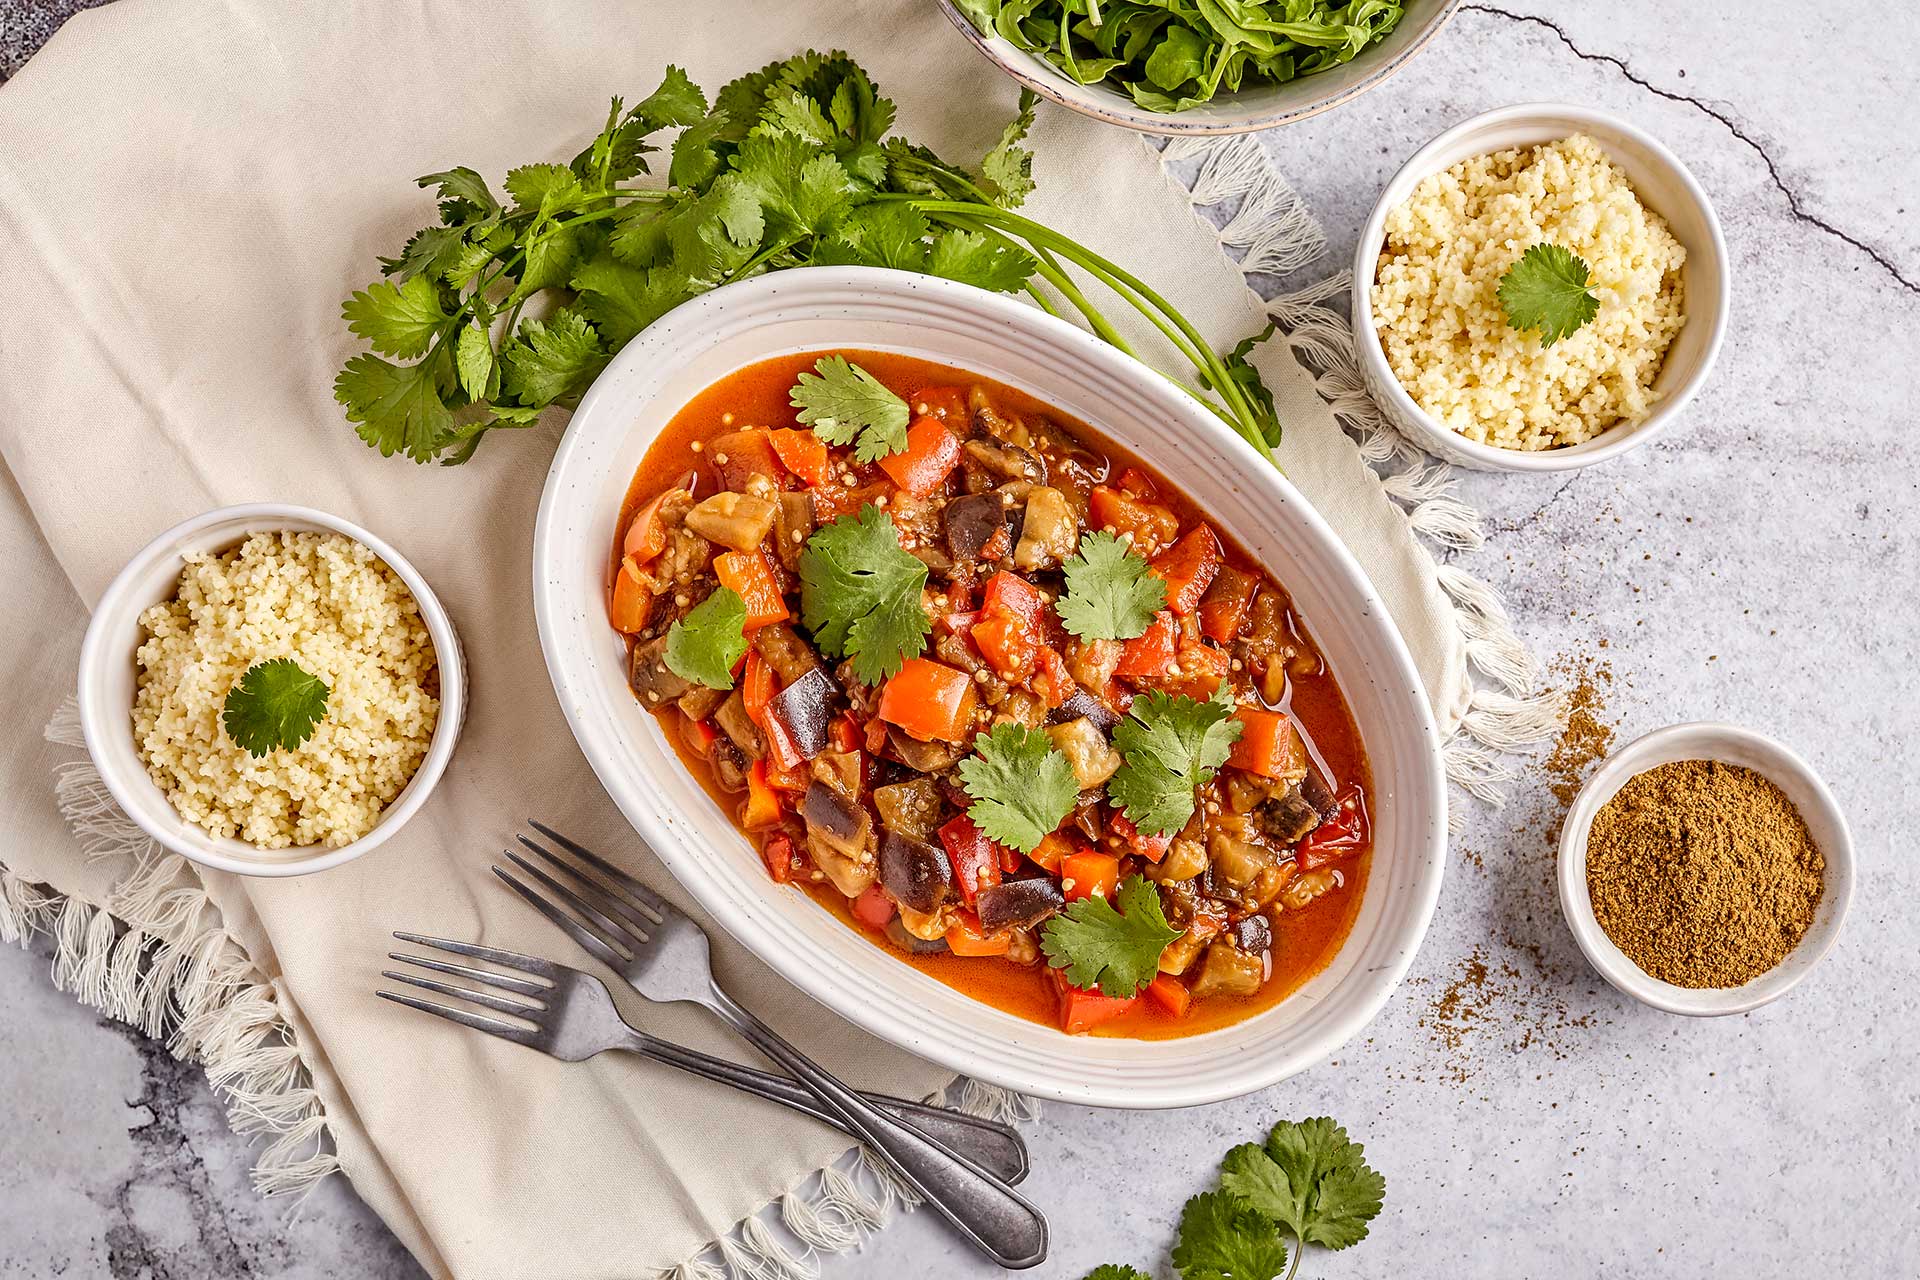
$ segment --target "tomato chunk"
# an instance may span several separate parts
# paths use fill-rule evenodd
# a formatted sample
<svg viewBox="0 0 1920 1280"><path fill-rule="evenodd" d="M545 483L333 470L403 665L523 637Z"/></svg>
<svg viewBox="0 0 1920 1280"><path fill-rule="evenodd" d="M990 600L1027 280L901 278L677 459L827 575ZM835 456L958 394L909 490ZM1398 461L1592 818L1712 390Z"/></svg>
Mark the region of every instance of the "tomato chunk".
<svg viewBox="0 0 1920 1280"><path fill-rule="evenodd" d="M1157 864L1170 846L1174 833L1150 836L1143 833L1118 809L1106 814L1107 830L1123 844L1127 851Z"/></svg>
<svg viewBox="0 0 1920 1280"><path fill-rule="evenodd" d="M1036 632L1044 628L1051 605L1046 595L1030 583L1010 572L1003 570L995 573L989 580L982 594L981 613L999 612L1015 617Z"/></svg>
<svg viewBox="0 0 1920 1280"><path fill-rule="evenodd" d="M1063 859L1060 866L1063 893L1068 901L1097 896L1111 900L1117 888L1119 879L1119 860L1113 856L1097 852L1074 853Z"/></svg>
<svg viewBox="0 0 1920 1280"><path fill-rule="evenodd" d="M784 884L792 881L794 870L794 847L791 838L783 833L770 836L762 847L762 857L774 882Z"/></svg>
<svg viewBox="0 0 1920 1280"><path fill-rule="evenodd" d="M898 727L912 737L924 741L964 742L972 724L977 697L973 680L965 672L931 659L911 658L883 687L877 711L878 718Z"/></svg>
<svg viewBox="0 0 1920 1280"><path fill-rule="evenodd" d="M883 888L875 883L852 901L851 912L859 922L873 929L884 929L895 915L895 904Z"/></svg>
<svg viewBox="0 0 1920 1280"><path fill-rule="evenodd" d="M903 490L917 497L927 497L938 491L961 459L960 441L936 419L924 416L914 421L907 434L907 447L903 452L881 459L878 466Z"/></svg>
<svg viewBox="0 0 1920 1280"><path fill-rule="evenodd" d="M739 593L746 607L745 629L749 631L788 619L790 614L762 549L749 552L726 552L716 557L714 563L715 571L721 583Z"/></svg>
<svg viewBox="0 0 1920 1280"><path fill-rule="evenodd" d="M628 525L622 548L623 557L632 559L637 565L643 566L659 555L666 546L666 529L660 513L664 499L673 490L669 489L657 494L634 513Z"/></svg>
<svg viewBox="0 0 1920 1280"><path fill-rule="evenodd" d="M1352 853L1365 843L1368 833L1368 822L1363 796L1357 787L1349 787L1339 798L1334 816L1326 820L1301 840L1295 853L1300 871L1309 871L1328 864Z"/></svg>
<svg viewBox="0 0 1920 1280"><path fill-rule="evenodd" d="M810 430L783 429L769 432L769 438L773 451L782 466L809 487L819 487L828 484L833 476L828 446Z"/></svg>
<svg viewBox="0 0 1920 1280"><path fill-rule="evenodd" d="M1175 614L1184 615L1194 612L1221 566L1222 558L1220 543L1210 527L1203 524L1194 528L1152 560L1151 571L1166 583L1166 604Z"/></svg>
<svg viewBox="0 0 1920 1280"><path fill-rule="evenodd" d="M1308 761L1304 743L1290 719L1283 714L1262 709L1242 707L1235 710L1235 716L1244 726L1241 737L1234 743L1229 756L1229 764L1249 772L1277 780L1285 780L1303 777L1307 771Z"/></svg>
<svg viewBox="0 0 1920 1280"><path fill-rule="evenodd" d="M938 835L952 865L963 902L969 909L973 906L979 890L1001 882L1001 846L987 836L964 812L940 827Z"/></svg>

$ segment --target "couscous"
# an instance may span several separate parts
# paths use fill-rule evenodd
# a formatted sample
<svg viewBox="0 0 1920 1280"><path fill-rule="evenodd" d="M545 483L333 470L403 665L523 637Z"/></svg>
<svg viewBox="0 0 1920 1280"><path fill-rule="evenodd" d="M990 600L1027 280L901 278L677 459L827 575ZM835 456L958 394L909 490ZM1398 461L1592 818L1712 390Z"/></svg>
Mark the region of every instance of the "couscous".
<svg viewBox="0 0 1920 1280"><path fill-rule="evenodd" d="M418 769L438 721L438 670L435 651L414 598L397 576L364 545L336 533L288 532L254 534L238 547L220 554L189 553L176 596L148 609L140 620L147 636L137 651L138 682L133 711L134 738L151 775L183 817L210 832L268 849L315 845L338 847L365 835ZM223 731L222 705L253 663L288 658L330 686L325 714L306 741L255 758Z"/></svg>
<svg viewBox="0 0 1920 1280"><path fill-rule="evenodd" d="M1519 450L1539 450L1583 442L1618 424L1643 419L1655 404L1654 382L1685 319L1681 276L1686 251L1660 217L1642 205L1621 169L1591 137L1576 135L1554 143L1475 156L1427 178L1389 215L1372 293L1374 319L1389 366L1416 404L1450 429L1478 442ZM1562 245L1590 265L1597 318L1550 346L1537 333L1510 327L1497 293L1501 277L1533 244Z"/></svg>

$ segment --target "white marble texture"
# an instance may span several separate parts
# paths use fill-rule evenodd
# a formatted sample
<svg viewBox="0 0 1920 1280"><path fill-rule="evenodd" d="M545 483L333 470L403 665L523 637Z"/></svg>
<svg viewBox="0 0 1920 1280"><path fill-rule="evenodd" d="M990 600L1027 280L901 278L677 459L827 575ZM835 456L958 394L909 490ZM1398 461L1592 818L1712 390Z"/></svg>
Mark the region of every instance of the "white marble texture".
<svg viewBox="0 0 1920 1280"><path fill-rule="evenodd" d="M1559 919L1549 878L1559 807L1535 759L1502 811L1470 811L1433 929L1410 982L1366 1033L1330 1062L1264 1094L1193 1111L1135 1115L1053 1106L1030 1133L1037 1169L1027 1188L1054 1220L1055 1256L1035 1276L1072 1280L1109 1259L1172 1275L1165 1256L1182 1201L1209 1184L1216 1155L1279 1118L1330 1113L1352 1128L1388 1181L1387 1209L1357 1251L1308 1258L1306 1275L1901 1276L1920 1266L1920 1012L1913 776L1919 773L1920 453L1912 397L1920 348L1920 161L1908 118L1920 14L1909 8L1623 1L1605 5L1468 6L1430 51L1370 97L1267 137L1274 158L1326 223L1333 250L1295 285L1339 267L1381 184L1406 155L1449 123L1498 104L1549 97L1625 113L1678 151L1715 197L1734 257L1735 323L1713 382L1664 440L1619 462L1564 478L1468 477L1462 490L1489 515L1490 542L1458 560L1503 590L1523 636L1549 661L1603 660L1613 673L1603 716L1623 738L1681 719L1729 719L1781 735L1821 768L1853 820L1862 886L1839 950L1787 1000L1742 1018L1687 1022L1639 1008L1611 991L1582 962ZM43 957L0 949L0 1277L416 1276L412 1263L342 1187L322 1193L291 1223L245 1187L246 1156L192 1073L50 990ZM920 1213L824 1268L829 1277L991 1275Z"/></svg>

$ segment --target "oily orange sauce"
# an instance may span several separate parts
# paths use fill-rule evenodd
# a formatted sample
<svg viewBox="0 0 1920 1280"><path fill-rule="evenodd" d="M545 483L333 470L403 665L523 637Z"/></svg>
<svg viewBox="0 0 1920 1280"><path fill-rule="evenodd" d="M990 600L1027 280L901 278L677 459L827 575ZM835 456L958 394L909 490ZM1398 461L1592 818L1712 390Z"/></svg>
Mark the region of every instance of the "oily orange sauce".
<svg viewBox="0 0 1920 1280"><path fill-rule="evenodd" d="M922 388L982 385L998 403L1022 415L1045 416L1112 463L1112 472L1131 465L1152 476L1164 501L1187 523L1206 519L1219 535L1229 564L1275 582L1211 517L1167 479L1091 429L1024 393L959 369L889 353L839 349L772 358L740 370L701 392L677 413L649 448L627 492L617 529L624 530L633 510L693 472L696 496L722 487L705 442L735 429L798 426L788 395L798 376L824 355L839 354L862 366L910 402ZM1336 864L1344 883L1300 909L1275 914L1271 973L1259 992L1248 997L1216 997L1195 1001L1182 1018L1168 1017L1146 1000L1090 1034L1139 1039L1170 1039L1216 1030L1276 1005L1330 963L1346 937L1361 906L1371 858L1370 844ZM849 902L828 883L795 882L828 911L903 962L961 992L1015 1016L1050 1025L1057 1024L1057 996L1044 966L1027 968L997 957L960 957L949 954L906 955L854 920ZM1344 696L1296 614L1287 617L1301 648L1314 659L1310 670L1291 672L1286 705L1311 750L1326 764L1334 790L1352 785L1371 795L1370 767ZM692 752L681 730L686 721L675 708L657 712L669 742L724 812L734 814L739 801L718 788L704 759ZM618 565L618 539L609 564Z"/></svg>

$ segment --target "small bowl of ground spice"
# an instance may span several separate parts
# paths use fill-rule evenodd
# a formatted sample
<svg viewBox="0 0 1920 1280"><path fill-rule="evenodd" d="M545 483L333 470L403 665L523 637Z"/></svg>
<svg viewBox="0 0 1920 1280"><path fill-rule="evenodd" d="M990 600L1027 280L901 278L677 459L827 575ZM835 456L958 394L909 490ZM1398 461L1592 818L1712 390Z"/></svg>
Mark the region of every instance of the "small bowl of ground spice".
<svg viewBox="0 0 1920 1280"><path fill-rule="evenodd" d="M1835 943L1853 893L1854 860L1849 828L1830 791L1803 758L1763 735L1729 725L1693 722L1655 731L1618 752L1585 784L1568 813L1559 848L1558 881L1562 910L1584 955L1614 987L1656 1008L1693 1017L1747 1012L1783 995L1806 976Z"/></svg>

